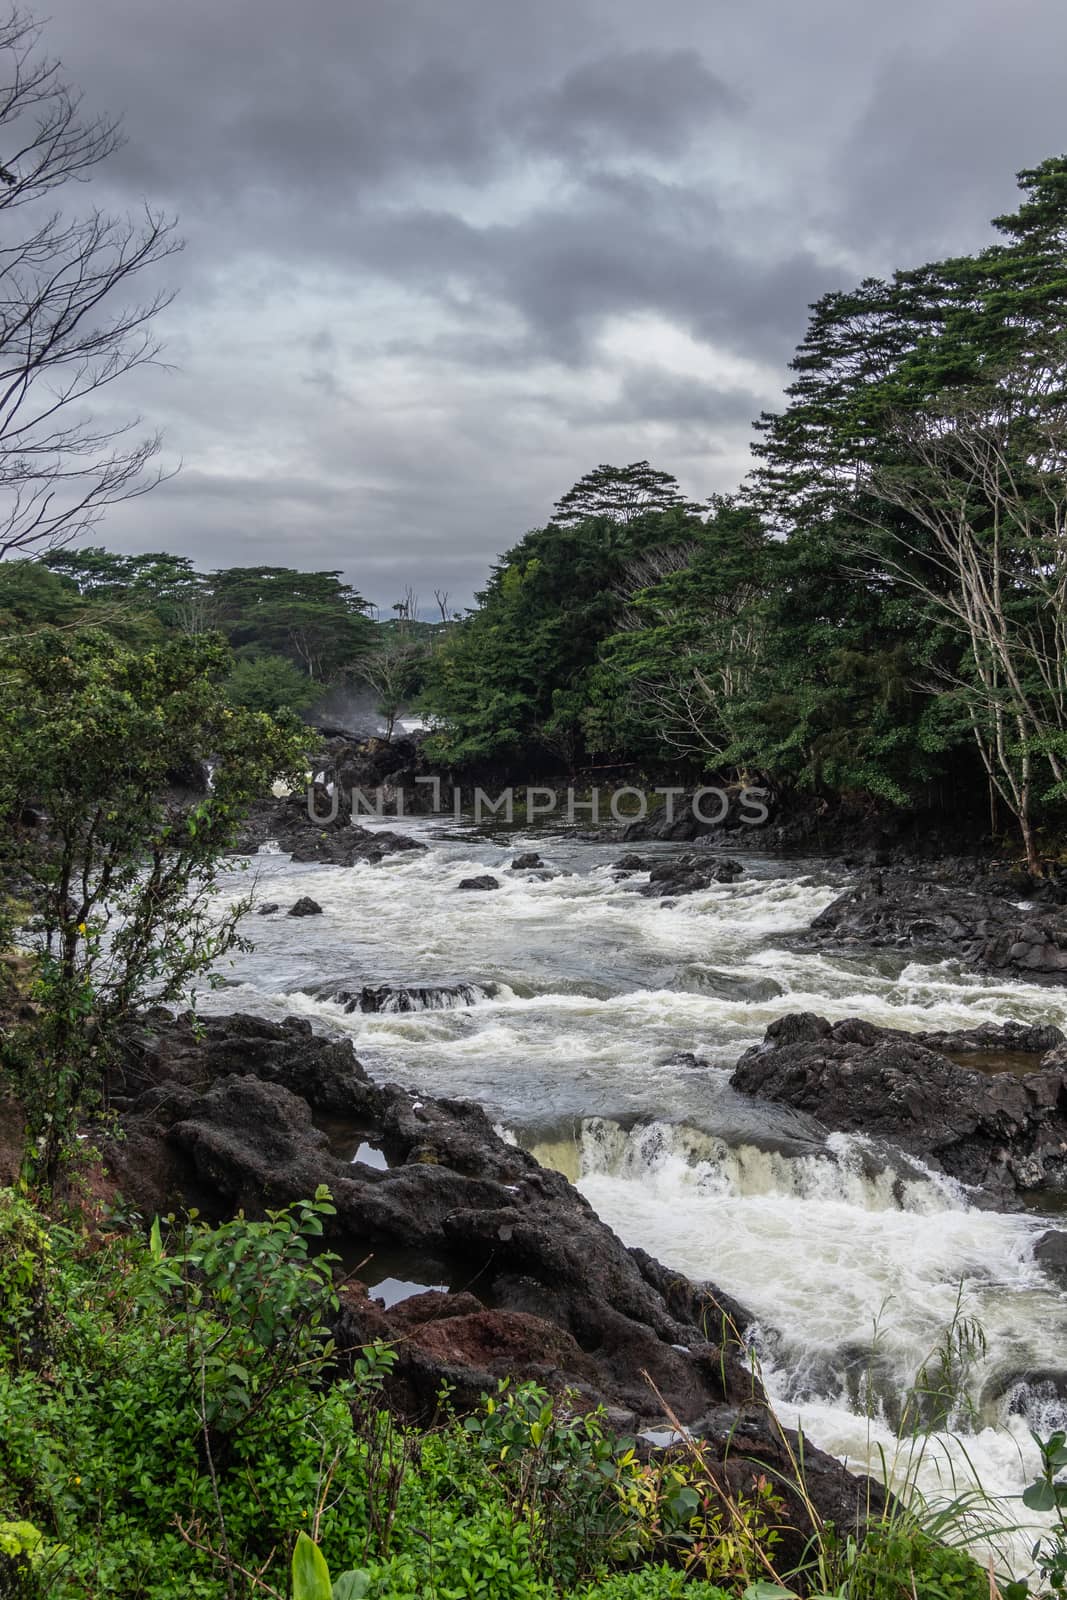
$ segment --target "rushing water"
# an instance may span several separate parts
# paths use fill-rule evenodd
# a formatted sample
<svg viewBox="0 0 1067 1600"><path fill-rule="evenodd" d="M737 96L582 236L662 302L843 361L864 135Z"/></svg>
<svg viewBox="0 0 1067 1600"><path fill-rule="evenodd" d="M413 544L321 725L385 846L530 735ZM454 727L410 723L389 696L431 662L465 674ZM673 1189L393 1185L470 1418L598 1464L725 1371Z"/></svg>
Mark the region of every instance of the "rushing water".
<svg viewBox="0 0 1067 1600"><path fill-rule="evenodd" d="M903 1396L960 1306L986 1330L988 1352L974 1359L967 1383L969 1405L925 1453L918 1480L927 1494L949 1493L976 1473L990 1495L1017 1496L1038 1460L1028 1431L1067 1421L1066 1296L1034 1261L1033 1248L1048 1219L979 1210L958 1185L913 1163L893 1164L863 1137L837 1135L823 1145L792 1112L754 1105L729 1089L729 1071L738 1055L783 1013L811 1009L833 1019L854 1015L901 1028L957 1027L1012 1018L1067 1024L1067 992L975 976L952 963L893 952L833 955L791 949L791 938L840 892L841 872L827 865L744 858L745 877L666 905L635 893L643 878L615 879L619 846L528 836L492 837L410 823L432 848L350 868L298 866L279 854L254 858L260 897L287 904L308 893L324 907L324 917L251 919L256 950L237 957L209 1006L279 1016L294 1012L351 1037L371 1073L436 1093L474 1098L544 1162L566 1171L617 1233L695 1279L711 1279L755 1311L765 1380L784 1421L799 1421L810 1439L857 1465L897 1451L893 1426ZM556 874L547 878L508 870L512 855L536 847ZM459 879L490 870L503 884L497 892L458 891ZM415 1010L401 1010L387 991L415 985L431 991ZM377 1010L364 1012L350 999L366 985L385 992Z"/></svg>

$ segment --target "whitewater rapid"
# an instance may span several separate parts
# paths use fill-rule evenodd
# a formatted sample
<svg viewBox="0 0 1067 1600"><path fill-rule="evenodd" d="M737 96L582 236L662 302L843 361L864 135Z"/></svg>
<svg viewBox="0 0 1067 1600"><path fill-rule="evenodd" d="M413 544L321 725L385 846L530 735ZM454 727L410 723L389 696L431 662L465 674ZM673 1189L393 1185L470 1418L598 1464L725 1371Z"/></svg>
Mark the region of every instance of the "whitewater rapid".
<svg viewBox="0 0 1067 1600"><path fill-rule="evenodd" d="M403 825L431 847L348 868L296 865L280 854L260 853L250 865L259 897L286 905L309 894L323 907L323 917L249 919L255 951L236 955L205 1008L307 1016L318 1027L350 1036L369 1072L432 1093L475 1098L541 1160L566 1172L620 1236L697 1280L712 1280L758 1317L757 1352L780 1417L855 1467L900 1457L894 1429L902 1400L959 1308L982 1323L988 1345L966 1372L966 1400L928 1450L917 1473L921 1490L936 1499L954 1493L974 1475L1018 1517L1017 1496L1038 1462L1029 1431L1067 1422L1066 1295L1034 1260L1034 1245L1051 1219L979 1210L960 1186L914 1162L898 1164L860 1137L840 1135L821 1145L792 1113L753 1105L728 1087L731 1066L778 1015L803 1010L911 1029L963 1027L1015 1018L1067 1026L1067 993L970 974L952 962L895 952L836 955L793 949L791 939L837 896L844 875L828 865L744 858L745 876L666 904L635 892L646 878L614 876L620 846L530 835L495 836L412 821ZM422 987L433 992L413 1010L389 1000L370 1013L331 995L358 992L362 986ZM512 872L509 860L528 848L541 850L551 876ZM497 892L462 891L459 880L489 870L501 881ZM1025 1565L1030 1537L1006 1541L1012 1563Z"/></svg>

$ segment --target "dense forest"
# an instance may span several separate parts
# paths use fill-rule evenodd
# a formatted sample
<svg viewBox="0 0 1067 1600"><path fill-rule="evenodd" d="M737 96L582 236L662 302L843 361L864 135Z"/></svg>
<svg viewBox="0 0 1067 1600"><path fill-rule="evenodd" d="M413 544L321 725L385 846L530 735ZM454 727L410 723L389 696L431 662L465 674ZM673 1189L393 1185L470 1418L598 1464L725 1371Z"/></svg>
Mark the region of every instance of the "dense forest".
<svg viewBox="0 0 1067 1600"><path fill-rule="evenodd" d="M11 627L101 625L129 643L219 631L233 652L227 690L236 705L311 714L331 686L361 692L390 729L402 708L418 707L434 725L429 752L449 767L563 774L612 765L758 777L776 788L865 797L884 806L960 812L996 837L1017 834L1032 869L1063 824L1067 774L1065 299L1067 295L1067 160L1058 157L1019 175L1023 198L1017 212L994 221L1001 239L977 255L946 259L827 295L814 306L782 411L757 420L756 467L736 493L701 505L685 500L673 476L644 462L596 467L559 500L548 523L527 533L497 561L473 610L460 619L438 595L439 620L425 621L412 590L381 621L341 574L252 566L199 574L183 556L123 556L78 544L6 564L0 572L0 615Z"/></svg>
<svg viewBox="0 0 1067 1600"><path fill-rule="evenodd" d="M737 494L702 507L685 502L673 478L645 463L596 469L559 502L548 524L527 534L496 564L476 609L435 656L424 703L439 721L437 753L457 762L681 762L692 773L757 773L780 786L864 794L896 807L984 808L994 834L1016 828L1032 866L1038 860L1037 827L1062 820L1067 757L1065 298L1067 294L1067 160L1058 157L1020 175L1021 205L994 223L1001 239L979 254L943 260L827 295L816 306L795 360L786 408L757 422L757 466Z"/></svg>

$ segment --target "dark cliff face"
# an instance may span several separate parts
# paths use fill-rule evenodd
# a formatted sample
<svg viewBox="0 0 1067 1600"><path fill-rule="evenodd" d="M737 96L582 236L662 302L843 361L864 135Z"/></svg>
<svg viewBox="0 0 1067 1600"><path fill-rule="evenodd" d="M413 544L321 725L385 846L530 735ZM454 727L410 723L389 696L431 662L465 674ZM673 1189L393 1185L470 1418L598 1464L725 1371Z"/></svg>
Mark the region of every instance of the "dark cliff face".
<svg viewBox="0 0 1067 1600"><path fill-rule="evenodd" d="M317 1036L301 1018L278 1024L242 1015L209 1020L196 1031L190 1020L155 1011L129 1030L113 1098L124 1132L105 1152L121 1191L147 1215L195 1205L209 1217L242 1209L253 1215L329 1186L337 1212L327 1242L372 1280L377 1257L398 1277L449 1284L451 1291L415 1294L388 1310L358 1284L346 1288L335 1334L345 1352L377 1338L398 1340L393 1398L414 1417L431 1414L442 1380L452 1385L457 1404L470 1404L502 1376L530 1377L605 1404L619 1430L663 1423L670 1414L705 1437L737 1492L768 1467L788 1475L796 1441L774 1419L743 1344L746 1311L711 1286L696 1286L640 1251L628 1250L566 1179L498 1136L481 1107L468 1101L420 1098L402 1088L372 1083L348 1043ZM824 1516L851 1527L867 1502L868 1489L830 1458L805 1445L813 1494ZM797 1552L809 1528L799 1502L794 1502Z"/></svg>

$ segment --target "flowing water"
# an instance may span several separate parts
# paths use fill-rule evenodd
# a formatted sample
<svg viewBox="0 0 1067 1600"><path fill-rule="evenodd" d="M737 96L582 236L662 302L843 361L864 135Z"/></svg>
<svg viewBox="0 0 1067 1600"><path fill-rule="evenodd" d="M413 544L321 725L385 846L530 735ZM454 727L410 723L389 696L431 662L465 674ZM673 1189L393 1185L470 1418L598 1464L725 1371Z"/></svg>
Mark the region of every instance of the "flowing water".
<svg viewBox="0 0 1067 1600"><path fill-rule="evenodd" d="M1016 1497L1038 1464L1029 1429L1067 1423L1067 1295L1034 1261L1033 1247L1050 1220L1035 1214L1003 1215L975 1206L960 1185L852 1136L815 1137L805 1118L747 1101L728 1087L731 1065L776 1016L804 1009L909 1029L961 1027L1013 1018L1067 1025L1067 992L980 977L948 961L894 952L837 955L794 950L790 939L839 893L843 873L825 863L744 858L744 877L667 904L636 893L644 877L615 878L620 846L530 835L499 836L408 822L431 848L349 868L298 865L263 852L252 863L261 898L287 905L308 893L324 907L324 917L250 919L256 950L236 957L208 1008L308 1016L318 1028L348 1035L371 1074L434 1093L473 1098L541 1160L566 1172L620 1236L696 1279L710 1279L748 1306L759 1319L756 1347L780 1416L853 1465L896 1455L900 1402L958 1310L981 1320L988 1343L967 1372L967 1401L926 1451L917 1475L924 1493L944 1496L976 1475L991 1495ZM540 849L552 877L509 871L513 854ZM459 879L489 870L501 881L499 892L459 891Z"/></svg>

